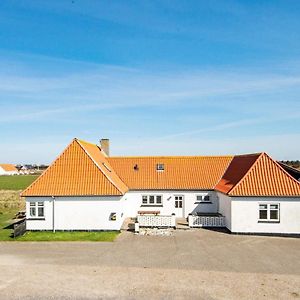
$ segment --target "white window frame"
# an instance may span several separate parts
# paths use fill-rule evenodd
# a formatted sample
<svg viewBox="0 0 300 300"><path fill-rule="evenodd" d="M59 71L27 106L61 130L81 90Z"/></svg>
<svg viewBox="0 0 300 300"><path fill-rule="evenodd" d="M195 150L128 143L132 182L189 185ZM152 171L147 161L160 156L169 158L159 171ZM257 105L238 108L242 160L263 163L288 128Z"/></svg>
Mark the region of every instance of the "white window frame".
<svg viewBox="0 0 300 300"><path fill-rule="evenodd" d="M258 221L261 222L268 222L272 223L273 222L280 222L280 203L259 203L258 206ZM267 218L265 219L261 219L260 216L260 211L262 210L266 210L267 212ZM278 218L276 219L272 219L271 216L271 211L277 211L277 214ZM263 205L267 207L264 209L261 208ZM272 206L277 206L277 208L272 208Z"/></svg>
<svg viewBox="0 0 300 300"><path fill-rule="evenodd" d="M29 218L34 219L44 219L45 217L45 206L43 201L38 201L34 202L29 202ZM40 214L39 210L42 209L42 214Z"/></svg>
<svg viewBox="0 0 300 300"><path fill-rule="evenodd" d="M182 209L183 211L184 207L184 195L174 195L174 205L175 209ZM179 204L179 203L181 203L181 208Z"/></svg>
<svg viewBox="0 0 300 300"><path fill-rule="evenodd" d="M142 206L163 206L163 195L159 194L151 194L147 195L142 195ZM150 198L152 202L152 198L154 202L152 203L150 203ZM160 202L157 201L160 196Z"/></svg>
<svg viewBox="0 0 300 300"><path fill-rule="evenodd" d="M198 194L197 196L196 194L196 200L195 204L204 203L210 203L208 204L212 203L211 198L211 196L207 194L205 195ZM201 197L201 200L198 199L198 197Z"/></svg>

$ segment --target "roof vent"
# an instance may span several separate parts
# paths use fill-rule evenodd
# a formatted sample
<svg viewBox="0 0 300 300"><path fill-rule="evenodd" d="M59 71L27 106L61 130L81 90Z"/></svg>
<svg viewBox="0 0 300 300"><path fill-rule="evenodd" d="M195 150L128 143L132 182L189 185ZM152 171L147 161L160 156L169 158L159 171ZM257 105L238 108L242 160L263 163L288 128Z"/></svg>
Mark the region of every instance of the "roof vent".
<svg viewBox="0 0 300 300"><path fill-rule="evenodd" d="M164 164L160 163L156 165L156 170L159 171L164 171Z"/></svg>
<svg viewBox="0 0 300 300"><path fill-rule="evenodd" d="M109 166L105 163L104 162L102 163L105 168L110 172L112 171Z"/></svg>
<svg viewBox="0 0 300 300"><path fill-rule="evenodd" d="M134 168L135 171L138 171L139 169L138 165L136 163L133 168Z"/></svg>

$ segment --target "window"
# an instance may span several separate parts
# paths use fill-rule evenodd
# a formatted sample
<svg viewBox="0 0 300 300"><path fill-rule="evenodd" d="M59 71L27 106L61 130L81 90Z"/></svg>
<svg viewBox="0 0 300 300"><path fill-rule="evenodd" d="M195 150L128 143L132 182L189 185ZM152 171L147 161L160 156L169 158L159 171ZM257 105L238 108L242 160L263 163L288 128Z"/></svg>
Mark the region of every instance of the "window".
<svg viewBox="0 0 300 300"><path fill-rule="evenodd" d="M142 205L147 206L162 206L162 196L160 195L143 195L142 198Z"/></svg>
<svg viewBox="0 0 300 300"><path fill-rule="evenodd" d="M164 171L164 164L160 164L162 163L156 165L156 170L159 171Z"/></svg>
<svg viewBox="0 0 300 300"><path fill-rule="evenodd" d="M205 195L203 199L204 202L210 202L210 196L209 195Z"/></svg>
<svg viewBox="0 0 300 300"><path fill-rule="evenodd" d="M115 212L112 212L109 217L109 220L112 221L116 221L117 216Z"/></svg>
<svg viewBox="0 0 300 300"><path fill-rule="evenodd" d="M31 218L43 218L44 216L44 202L30 202L30 211L29 213Z"/></svg>
<svg viewBox="0 0 300 300"><path fill-rule="evenodd" d="M279 204L259 204L259 220L262 221L270 222L275 221L279 221Z"/></svg>
<svg viewBox="0 0 300 300"><path fill-rule="evenodd" d="M175 208L182 208L183 206L183 196L175 196Z"/></svg>
<svg viewBox="0 0 300 300"><path fill-rule="evenodd" d="M148 202L148 196L142 196L142 202L143 204L147 204Z"/></svg>
<svg viewBox="0 0 300 300"><path fill-rule="evenodd" d="M102 163L105 168L110 172L111 172L111 170L109 166L103 162L104 163Z"/></svg>
<svg viewBox="0 0 300 300"><path fill-rule="evenodd" d="M200 203L211 203L210 196L208 195L204 195L206 196L202 195L196 195L196 200L195 204Z"/></svg>
<svg viewBox="0 0 300 300"><path fill-rule="evenodd" d="M196 202L201 202L203 200L203 196L201 195L197 195L196 198Z"/></svg>

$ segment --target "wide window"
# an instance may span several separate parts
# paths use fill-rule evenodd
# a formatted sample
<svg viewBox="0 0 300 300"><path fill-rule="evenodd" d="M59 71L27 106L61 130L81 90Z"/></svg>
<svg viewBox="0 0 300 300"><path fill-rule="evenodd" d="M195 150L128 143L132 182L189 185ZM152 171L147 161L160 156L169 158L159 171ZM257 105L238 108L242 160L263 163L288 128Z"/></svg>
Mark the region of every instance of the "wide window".
<svg viewBox="0 0 300 300"><path fill-rule="evenodd" d="M143 195L142 198L142 205L145 206L162 206L162 196L160 195Z"/></svg>
<svg viewBox="0 0 300 300"><path fill-rule="evenodd" d="M33 218L43 218L44 216L44 202L30 202L30 217Z"/></svg>
<svg viewBox="0 0 300 300"><path fill-rule="evenodd" d="M194 204L201 203L211 203L211 200L209 195L196 195L196 203Z"/></svg>
<svg viewBox="0 0 300 300"><path fill-rule="evenodd" d="M279 204L259 204L259 220L262 221L271 222L273 221L278 222L280 218Z"/></svg>

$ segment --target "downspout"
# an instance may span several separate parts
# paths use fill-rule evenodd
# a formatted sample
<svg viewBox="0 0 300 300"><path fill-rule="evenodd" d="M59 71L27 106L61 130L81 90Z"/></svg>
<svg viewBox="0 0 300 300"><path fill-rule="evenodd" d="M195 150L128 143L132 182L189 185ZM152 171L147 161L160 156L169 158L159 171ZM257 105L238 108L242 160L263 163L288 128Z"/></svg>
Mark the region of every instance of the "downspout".
<svg viewBox="0 0 300 300"><path fill-rule="evenodd" d="M56 197L52 196L52 203L53 201L52 209L53 207L52 215L53 229L54 234L55 232L55 198Z"/></svg>

